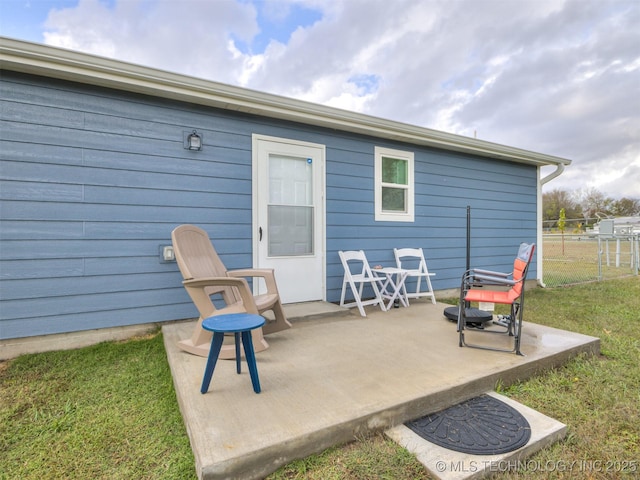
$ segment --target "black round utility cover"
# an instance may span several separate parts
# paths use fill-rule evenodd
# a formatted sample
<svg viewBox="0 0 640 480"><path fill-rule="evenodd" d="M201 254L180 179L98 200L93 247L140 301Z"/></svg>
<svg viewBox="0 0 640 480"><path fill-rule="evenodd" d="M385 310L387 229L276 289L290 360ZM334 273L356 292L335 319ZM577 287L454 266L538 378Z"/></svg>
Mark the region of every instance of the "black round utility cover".
<svg viewBox="0 0 640 480"><path fill-rule="evenodd" d="M479 455L492 455L504 453L516 450L527 444L530 438L531 430L528 421L514 408L489 395L482 395L436 413L405 423L407 427L426 440L445 448L463 453Z"/></svg>

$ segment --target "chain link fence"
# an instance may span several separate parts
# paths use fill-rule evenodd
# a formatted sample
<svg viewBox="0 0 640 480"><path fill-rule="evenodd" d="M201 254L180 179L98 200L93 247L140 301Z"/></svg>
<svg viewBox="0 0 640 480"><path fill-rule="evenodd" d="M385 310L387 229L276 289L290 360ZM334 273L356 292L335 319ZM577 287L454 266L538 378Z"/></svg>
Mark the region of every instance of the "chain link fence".
<svg viewBox="0 0 640 480"><path fill-rule="evenodd" d="M573 234L543 234L543 282L549 287L574 284L615 278L632 275L638 275L640 268L640 234L617 235L610 237L605 237L601 235Z"/></svg>

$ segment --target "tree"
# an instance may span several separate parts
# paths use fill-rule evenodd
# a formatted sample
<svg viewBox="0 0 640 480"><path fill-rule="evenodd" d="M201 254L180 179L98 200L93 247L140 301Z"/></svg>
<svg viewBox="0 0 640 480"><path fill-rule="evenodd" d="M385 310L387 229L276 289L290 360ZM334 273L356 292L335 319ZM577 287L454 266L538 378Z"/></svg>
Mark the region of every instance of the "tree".
<svg viewBox="0 0 640 480"><path fill-rule="evenodd" d="M561 232L562 246L562 255L564 256L565 252L564 245L564 234L566 223L566 217L565 210L563 207L560 211L560 213L558 223L558 227Z"/></svg>
<svg viewBox="0 0 640 480"><path fill-rule="evenodd" d="M564 209L569 219L575 219L582 218L582 213L579 206L575 201L571 193L563 190L555 189L551 191L543 194L543 221L546 226L556 226L556 223L560 215L560 210Z"/></svg>
<svg viewBox="0 0 640 480"><path fill-rule="evenodd" d="M577 192L578 202L582 209L582 214L586 220L596 218L596 214L603 215L611 215L611 208L613 203L613 199L605 197L603 193L594 188L590 188Z"/></svg>
<svg viewBox="0 0 640 480"><path fill-rule="evenodd" d="M588 224L598 217L617 216L633 216L640 215L640 199L625 197L619 200L608 197L593 187L572 192L556 189L543 194L543 221L546 227L560 227L559 220L563 208L565 212L565 225L562 230L572 225L580 229L581 223L576 220L583 217Z"/></svg>
<svg viewBox="0 0 640 480"><path fill-rule="evenodd" d="M623 197L622 199L614 201L611 206L612 214L615 216L633 216L640 215L640 200Z"/></svg>

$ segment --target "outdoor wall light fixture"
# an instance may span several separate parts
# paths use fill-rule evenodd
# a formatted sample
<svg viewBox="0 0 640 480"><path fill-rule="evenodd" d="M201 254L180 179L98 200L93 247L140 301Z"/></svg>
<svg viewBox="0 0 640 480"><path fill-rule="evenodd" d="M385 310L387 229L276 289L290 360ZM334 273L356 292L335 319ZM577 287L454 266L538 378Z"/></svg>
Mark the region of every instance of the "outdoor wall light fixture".
<svg viewBox="0 0 640 480"><path fill-rule="evenodd" d="M193 150L198 151L202 149L202 139L201 135L198 134L196 130L193 130L193 132L187 136L187 147L189 150Z"/></svg>

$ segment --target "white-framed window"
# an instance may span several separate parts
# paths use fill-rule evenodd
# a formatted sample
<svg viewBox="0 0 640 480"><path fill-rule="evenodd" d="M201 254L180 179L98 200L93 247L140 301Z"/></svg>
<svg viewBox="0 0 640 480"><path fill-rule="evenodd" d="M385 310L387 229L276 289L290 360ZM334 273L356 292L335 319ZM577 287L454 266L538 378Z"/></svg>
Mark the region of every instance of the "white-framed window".
<svg viewBox="0 0 640 480"><path fill-rule="evenodd" d="M414 222L414 153L381 147L375 147L375 221Z"/></svg>

